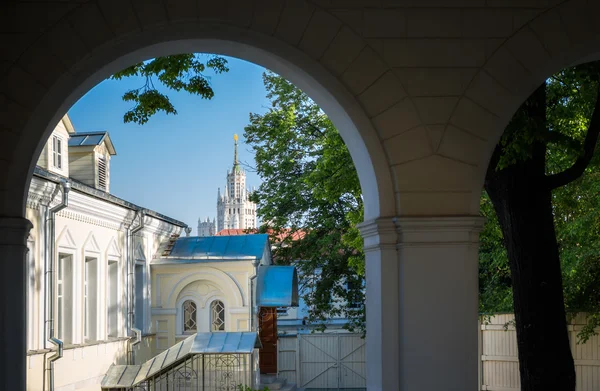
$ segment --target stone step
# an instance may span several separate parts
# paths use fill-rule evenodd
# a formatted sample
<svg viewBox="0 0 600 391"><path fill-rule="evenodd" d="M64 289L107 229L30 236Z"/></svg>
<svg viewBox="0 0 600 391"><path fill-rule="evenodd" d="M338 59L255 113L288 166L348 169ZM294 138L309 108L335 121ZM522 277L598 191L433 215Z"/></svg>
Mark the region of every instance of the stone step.
<svg viewBox="0 0 600 391"><path fill-rule="evenodd" d="M275 374L261 374L260 376L260 380L261 384L269 384L277 381L278 379L277 375Z"/></svg>
<svg viewBox="0 0 600 391"><path fill-rule="evenodd" d="M285 380L282 381L278 380L273 382L267 383L263 383L259 384L259 390L262 390L264 387L268 387L269 391L282 390L286 385L286 384Z"/></svg>
<svg viewBox="0 0 600 391"><path fill-rule="evenodd" d="M278 378L277 375L266 375L262 374L260 378L259 390L265 389L263 388L266 387L271 391L279 390L288 391L292 391L296 390L295 384L291 384L292 388L287 386L291 386L285 383L287 383L285 378Z"/></svg>
<svg viewBox="0 0 600 391"><path fill-rule="evenodd" d="M296 384L292 383L287 383L284 387L279 390L282 391L297 391L297 389Z"/></svg>
<svg viewBox="0 0 600 391"><path fill-rule="evenodd" d="M266 387L271 391L277 390L278 391L298 391L296 384L292 383L287 383L284 385L279 384L281 383L275 382L274 383L264 384L259 384L259 385L257 389L261 391Z"/></svg>

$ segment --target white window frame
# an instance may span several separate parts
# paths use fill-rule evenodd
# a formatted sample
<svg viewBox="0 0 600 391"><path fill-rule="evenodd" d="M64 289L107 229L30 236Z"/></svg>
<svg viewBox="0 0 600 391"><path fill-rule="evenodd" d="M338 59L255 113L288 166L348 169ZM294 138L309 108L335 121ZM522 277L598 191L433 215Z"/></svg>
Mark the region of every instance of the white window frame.
<svg viewBox="0 0 600 391"><path fill-rule="evenodd" d="M63 152L64 140L57 135L53 135L51 142L51 153L52 167L59 170L63 170Z"/></svg>
<svg viewBox="0 0 600 391"><path fill-rule="evenodd" d="M83 325L82 330L84 343L101 340L100 329L102 314L100 303L100 292L101 258L98 253L86 253L83 260L83 282L82 291ZM87 307L89 300L88 283L92 283L91 282L86 274L88 270L88 263L92 262L95 262L96 271L95 282L96 290L95 295L90 298L95 301L95 319L89 319L90 311L88 314ZM90 339L89 333L91 324L95 322L95 335L93 339ZM92 259L89 262L88 259Z"/></svg>
<svg viewBox="0 0 600 391"><path fill-rule="evenodd" d="M77 266L78 258L75 251L65 249L61 247L56 252L55 279L55 301L54 308L55 312L53 315L54 321L54 325L56 332L56 336L63 340L66 344L76 344L78 339L77 330L77 318L79 314L77 310L77 284L76 286ZM58 305L59 295L59 285L62 284L59 273L59 264L61 255L67 256L71 258L71 296L70 300L71 310L70 341L64 337L64 324L63 319L59 319L60 317ZM64 316L65 301L63 297L62 307ZM64 289L63 293L59 296L64 296Z"/></svg>
<svg viewBox="0 0 600 391"><path fill-rule="evenodd" d="M121 257L108 256L106 260L106 304L105 308L106 318L106 338L114 338L122 335L122 326L121 322L122 306L121 297L122 287L121 274L122 270ZM111 289L112 287L110 277L110 273L112 264L116 264L117 271L116 286L117 295L116 304L116 314L117 318L116 323L116 335L110 335L111 329L111 320L109 314L109 306L112 304L111 299Z"/></svg>

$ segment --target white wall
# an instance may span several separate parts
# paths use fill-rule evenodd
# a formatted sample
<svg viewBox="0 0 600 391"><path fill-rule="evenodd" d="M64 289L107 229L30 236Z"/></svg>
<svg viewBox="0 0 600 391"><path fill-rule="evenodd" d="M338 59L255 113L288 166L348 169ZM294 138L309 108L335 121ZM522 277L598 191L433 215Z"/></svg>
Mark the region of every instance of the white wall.
<svg viewBox="0 0 600 391"><path fill-rule="evenodd" d="M493 316L489 321L484 321L481 325L480 335L481 345L481 361L480 365L481 377L481 390L502 391L520 390L520 381L516 331L513 325L514 315L510 314ZM568 326L571 349L575 363L577 391L595 391L600 390L600 336L593 336L586 343L578 344L578 335L582 328L586 324L585 315L578 315Z"/></svg>

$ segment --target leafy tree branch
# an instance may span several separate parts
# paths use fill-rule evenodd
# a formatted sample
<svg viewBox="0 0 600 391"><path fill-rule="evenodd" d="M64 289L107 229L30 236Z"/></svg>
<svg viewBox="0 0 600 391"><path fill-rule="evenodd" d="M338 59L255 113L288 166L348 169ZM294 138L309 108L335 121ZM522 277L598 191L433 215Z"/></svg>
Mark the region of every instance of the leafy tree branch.
<svg viewBox="0 0 600 391"><path fill-rule="evenodd" d="M167 95L158 91L154 84L154 77L167 89L178 92L182 91L198 96L203 99L210 99L214 98L214 92L210 84L210 77L205 72L209 70L216 74L220 74L229 71L226 59L221 56L197 54L191 53L166 56L135 64L115 74L110 78L117 80L132 77L143 77L145 81L141 87L125 92L122 99L127 102L131 102L135 105L124 114L124 123L130 123L145 124L151 117L159 112L163 112L167 114L178 114Z"/></svg>

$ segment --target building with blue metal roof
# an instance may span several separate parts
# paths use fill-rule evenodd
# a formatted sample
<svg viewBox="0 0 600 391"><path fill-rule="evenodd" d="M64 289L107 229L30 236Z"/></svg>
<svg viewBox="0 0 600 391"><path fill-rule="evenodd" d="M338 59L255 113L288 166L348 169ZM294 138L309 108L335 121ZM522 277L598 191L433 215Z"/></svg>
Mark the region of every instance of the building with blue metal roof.
<svg viewBox="0 0 600 391"><path fill-rule="evenodd" d="M271 332L269 336L261 334L261 338L277 340L276 307L298 306L298 279L295 267L274 265L271 256L271 245L267 234L250 234L244 235L198 237L175 237L161 245L151 262L152 300L152 324L156 326L157 354L194 333L211 332L243 332L260 330ZM261 351L261 370L268 371L262 363L269 363L269 353L267 347ZM270 328L260 324L266 319L270 322ZM265 343L268 348L272 348L273 343ZM258 316L259 312L266 315Z"/></svg>
<svg viewBox="0 0 600 391"><path fill-rule="evenodd" d="M184 262L192 262L212 260L230 261L241 260L250 261L254 260L261 261L262 264L270 264L270 250L268 234L254 234L252 235L222 236L198 237L181 237L171 243L167 243L162 252L159 252L161 256L153 261L154 264L163 263L161 264Z"/></svg>

